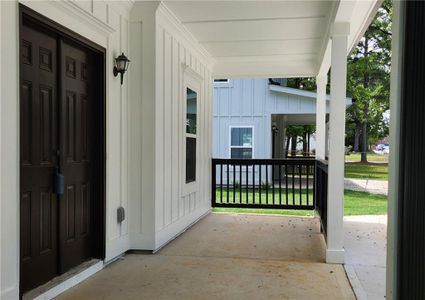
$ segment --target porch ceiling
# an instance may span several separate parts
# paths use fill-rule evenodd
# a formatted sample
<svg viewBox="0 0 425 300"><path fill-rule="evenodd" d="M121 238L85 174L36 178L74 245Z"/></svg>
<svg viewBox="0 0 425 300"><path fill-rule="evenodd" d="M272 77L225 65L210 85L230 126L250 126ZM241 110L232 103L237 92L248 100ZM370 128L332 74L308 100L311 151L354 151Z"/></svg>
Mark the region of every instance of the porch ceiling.
<svg viewBox="0 0 425 300"><path fill-rule="evenodd" d="M215 61L213 74L216 78L223 77L227 78L236 77L268 77L272 76L287 77L316 76L319 72L326 73L329 68L330 55L329 46L331 27L336 22L350 23L351 31L349 39L349 51L363 33L377 9L377 0L319 1L164 1L165 6L170 10L197 41L212 57Z"/></svg>

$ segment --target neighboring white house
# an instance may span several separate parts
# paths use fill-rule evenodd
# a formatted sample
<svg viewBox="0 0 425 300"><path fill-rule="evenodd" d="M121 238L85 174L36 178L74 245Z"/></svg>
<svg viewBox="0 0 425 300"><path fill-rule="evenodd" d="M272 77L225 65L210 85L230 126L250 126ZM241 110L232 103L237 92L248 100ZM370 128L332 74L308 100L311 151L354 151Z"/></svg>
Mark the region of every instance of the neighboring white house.
<svg viewBox="0 0 425 300"><path fill-rule="evenodd" d="M313 92L286 87L286 79L278 79L270 80L266 78L257 78L255 79L228 79L214 80L214 101L213 112L214 116L213 127L213 158L281 158L285 157L285 138L287 125L316 125L316 104L317 94ZM310 150L315 149L315 135L311 135L310 144ZM327 95L326 113L329 114L329 104L330 96ZM351 104L351 99L347 99L347 104Z"/></svg>

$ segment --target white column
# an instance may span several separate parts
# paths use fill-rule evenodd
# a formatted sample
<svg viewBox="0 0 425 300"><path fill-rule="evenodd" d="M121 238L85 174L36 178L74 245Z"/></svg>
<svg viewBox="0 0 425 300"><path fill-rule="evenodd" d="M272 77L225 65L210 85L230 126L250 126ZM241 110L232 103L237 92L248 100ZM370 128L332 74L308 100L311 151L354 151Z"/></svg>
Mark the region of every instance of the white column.
<svg viewBox="0 0 425 300"><path fill-rule="evenodd" d="M325 133L326 111L326 94L327 74L323 75L318 75L316 78L317 91L316 108L316 159L325 159L326 131Z"/></svg>
<svg viewBox="0 0 425 300"><path fill-rule="evenodd" d="M398 249L398 238L397 234L399 213L398 200L400 149L400 131L401 123L400 119L401 103L402 78L401 73L403 61L403 46L405 25L405 2L398 1L394 1L393 11L392 38L392 53L391 70L390 93L390 107L391 111L390 118L390 138L391 150L389 158L388 202L387 250L386 285L386 300L393 300L397 298L397 282L398 270L397 265Z"/></svg>
<svg viewBox="0 0 425 300"><path fill-rule="evenodd" d="M343 242L344 238L343 221L344 185L344 157L345 123L347 60L347 37L349 33L349 23L336 23L333 28L332 37L331 70L331 93L330 110L329 149L328 182L327 248L326 253L326 262L331 263L344 263L344 253Z"/></svg>

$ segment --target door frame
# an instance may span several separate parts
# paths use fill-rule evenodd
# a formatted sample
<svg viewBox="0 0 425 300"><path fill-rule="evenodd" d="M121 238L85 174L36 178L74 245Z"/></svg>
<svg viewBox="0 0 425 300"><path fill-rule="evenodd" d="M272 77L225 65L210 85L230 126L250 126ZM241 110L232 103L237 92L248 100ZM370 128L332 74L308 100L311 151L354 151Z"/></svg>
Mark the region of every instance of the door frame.
<svg viewBox="0 0 425 300"><path fill-rule="evenodd" d="M19 4L19 44L21 39L21 29L25 21L31 23L38 30L52 34L59 40L67 41L76 44L92 51L96 58L96 62L98 70L97 82L96 83L99 94L97 101L100 105L99 110L99 122L97 127L99 131L99 139L101 142L99 173L102 179L99 181L100 201L96 207L93 215L94 225L95 223L93 234L96 239L93 248L93 257L104 260L106 251L106 71L106 49L96 44L84 37L49 19L22 4ZM19 74L20 58L19 54L18 69ZM61 97L60 92L57 97ZM20 183L19 190L21 191ZM20 51L20 45L18 49Z"/></svg>

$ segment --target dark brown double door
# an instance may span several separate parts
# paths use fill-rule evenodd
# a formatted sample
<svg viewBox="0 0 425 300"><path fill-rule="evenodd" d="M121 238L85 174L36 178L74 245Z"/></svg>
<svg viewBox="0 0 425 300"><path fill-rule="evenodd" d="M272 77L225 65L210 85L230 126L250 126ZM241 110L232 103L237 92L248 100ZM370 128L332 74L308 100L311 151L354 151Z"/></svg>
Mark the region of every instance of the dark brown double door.
<svg viewBox="0 0 425 300"><path fill-rule="evenodd" d="M20 200L20 279L21 293L40 285L91 258L99 256L98 251L101 231L95 229L99 220L99 209L103 200L101 188L103 143L102 138L102 103L99 80L95 76L102 76L102 71L98 72L98 58L95 52L84 46L32 22L23 20L20 29ZM59 178L56 174L63 175L63 190Z"/></svg>

